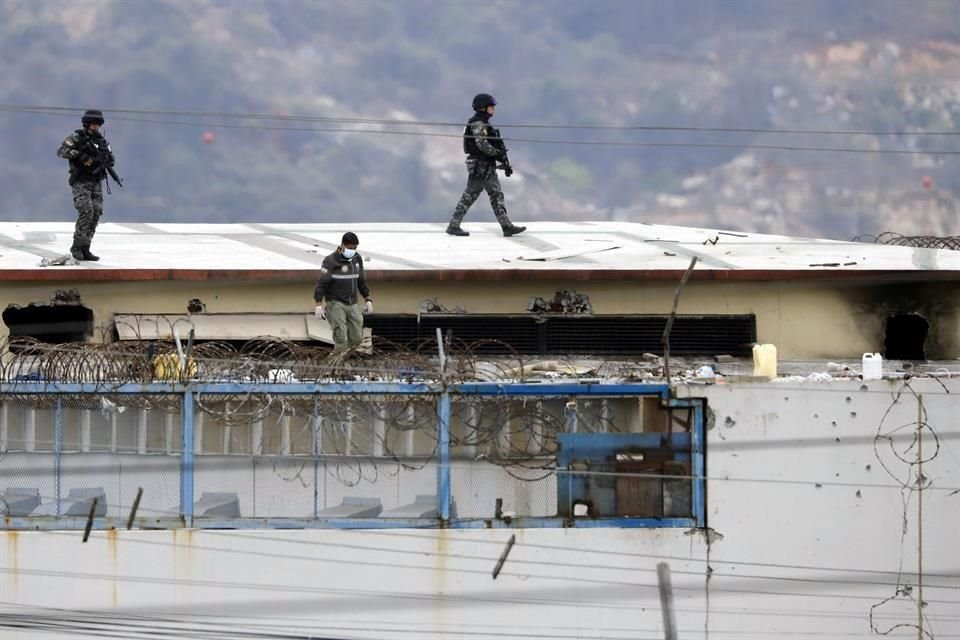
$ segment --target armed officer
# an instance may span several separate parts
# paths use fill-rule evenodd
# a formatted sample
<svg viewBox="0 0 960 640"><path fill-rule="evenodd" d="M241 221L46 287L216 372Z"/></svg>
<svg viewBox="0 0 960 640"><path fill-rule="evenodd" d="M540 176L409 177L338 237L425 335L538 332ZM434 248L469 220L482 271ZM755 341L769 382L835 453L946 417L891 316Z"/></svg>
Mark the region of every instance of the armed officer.
<svg viewBox="0 0 960 640"><path fill-rule="evenodd" d="M475 112L466 125L463 136L463 149L467 157L466 161L468 176L466 188L455 210L445 233L455 236L470 236L469 232L462 229L461 224L469 208L477 199L482 191L486 190L493 210L505 236L509 237L525 231L527 227L514 225L509 219L504 202L504 197L496 171L499 162L507 178L512 174L506 148L498 130L488 124L494 113L497 102L494 97L488 94L479 94L474 97L472 105Z"/></svg>
<svg viewBox="0 0 960 640"><path fill-rule="evenodd" d="M118 185L123 186L113 168L115 161L110 145L101 132L105 117L100 110L87 110L81 118L82 128L76 130L65 139L56 154L69 162L69 182L78 216L70 253L76 260L97 261L99 257L91 253L90 246L103 211L103 196L101 182L107 180L108 174L114 178Z"/></svg>

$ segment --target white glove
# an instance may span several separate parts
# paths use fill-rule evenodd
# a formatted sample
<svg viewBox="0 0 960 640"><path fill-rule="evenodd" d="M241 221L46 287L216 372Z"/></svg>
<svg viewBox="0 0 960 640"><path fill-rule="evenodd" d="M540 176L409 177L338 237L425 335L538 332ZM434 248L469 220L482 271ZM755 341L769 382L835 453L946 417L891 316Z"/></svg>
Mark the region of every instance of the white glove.
<svg viewBox="0 0 960 640"><path fill-rule="evenodd" d="M368 314L372 313L373 309L373 304L372 299L367 299L363 307L363 312L364 314Z"/></svg>
<svg viewBox="0 0 960 640"><path fill-rule="evenodd" d="M326 315L325 306L322 304L318 304L315 308L315 318L322 320L326 320Z"/></svg>

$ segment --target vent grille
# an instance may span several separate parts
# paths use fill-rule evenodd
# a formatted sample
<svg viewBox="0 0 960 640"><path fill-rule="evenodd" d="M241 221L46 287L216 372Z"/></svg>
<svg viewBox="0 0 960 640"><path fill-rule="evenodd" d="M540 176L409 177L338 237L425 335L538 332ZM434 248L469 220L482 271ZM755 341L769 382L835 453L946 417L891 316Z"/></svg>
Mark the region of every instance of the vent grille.
<svg viewBox="0 0 960 640"><path fill-rule="evenodd" d="M535 354L543 352L537 324L532 317L509 315L426 315L420 317L421 338L435 337L437 327L445 334L450 331L455 339L468 344L486 340L497 341L477 346L475 353L487 355L509 354L513 352L524 354Z"/></svg>
<svg viewBox="0 0 960 640"><path fill-rule="evenodd" d="M661 338L668 316L615 315L599 316L555 316L537 317L528 315L434 314L420 315L370 315L366 322L382 345L411 345L421 341L434 339L437 327L446 334L449 330L455 339L468 343L487 340L505 343L518 353L530 355L596 354L601 355L638 355L646 352L661 353ZM748 355L756 338L756 321L754 315L709 315L705 316L676 316L671 333L671 352L678 355L699 355L726 354L742 356ZM511 348L493 342L479 347L477 353L490 355L511 353Z"/></svg>
<svg viewBox="0 0 960 640"><path fill-rule="evenodd" d="M372 330L374 345L378 348L404 347L412 348L419 339L419 329L417 315L397 315L371 314L364 317L364 325Z"/></svg>

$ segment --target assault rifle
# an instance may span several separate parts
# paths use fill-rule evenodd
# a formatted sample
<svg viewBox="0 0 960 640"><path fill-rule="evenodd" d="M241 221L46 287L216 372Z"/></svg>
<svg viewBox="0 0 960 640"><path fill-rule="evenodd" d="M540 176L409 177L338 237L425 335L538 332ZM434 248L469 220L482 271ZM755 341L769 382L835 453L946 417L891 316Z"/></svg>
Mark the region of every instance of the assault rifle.
<svg viewBox="0 0 960 640"><path fill-rule="evenodd" d="M107 193L111 194L110 186L108 177L113 179L119 187L123 188L123 181L113 168L114 158L109 146L105 148L88 140L81 151L81 163L84 169L99 181L105 181ZM79 177L82 169L71 175L70 185L74 184Z"/></svg>
<svg viewBox="0 0 960 640"><path fill-rule="evenodd" d="M123 181L113 168L112 166L106 165L105 169L107 173L116 183L119 187L123 188Z"/></svg>
<svg viewBox="0 0 960 640"><path fill-rule="evenodd" d="M506 148L505 143L498 130L494 129L496 136L490 139L491 144L501 152L497 162L497 169L505 171L504 172L505 177L509 177L514 173L507 153L508 149Z"/></svg>

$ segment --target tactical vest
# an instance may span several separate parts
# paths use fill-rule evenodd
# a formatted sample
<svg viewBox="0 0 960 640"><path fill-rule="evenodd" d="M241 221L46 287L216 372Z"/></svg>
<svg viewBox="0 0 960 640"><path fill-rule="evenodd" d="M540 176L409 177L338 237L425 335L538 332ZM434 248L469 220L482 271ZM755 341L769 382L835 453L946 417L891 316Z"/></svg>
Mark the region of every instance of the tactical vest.
<svg viewBox="0 0 960 640"><path fill-rule="evenodd" d="M84 155L98 160L90 167L84 166L79 157L70 160L70 184L72 185L78 182L98 182L104 178L105 171L104 162L112 164L113 158L112 151L106 139L100 135L94 135L86 129L79 129L75 131L78 138L77 149Z"/></svg>
<svg viewBox="0 0 960 640"><path fill-rule="evenodd" d="M471 125L483 119L475 114L468 122L464 129L463 138L463 151L468 157L484 158L488 157L480 151L478 147L471 131ZM489 123L484 123L484 133L489 138L493 137L496 131Z"/></svg>

